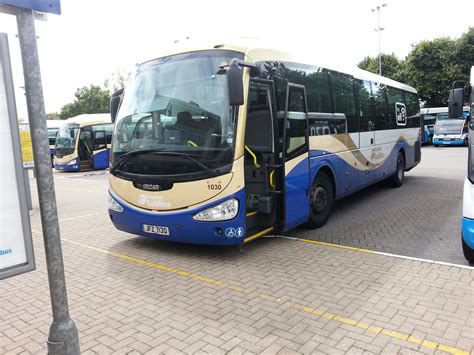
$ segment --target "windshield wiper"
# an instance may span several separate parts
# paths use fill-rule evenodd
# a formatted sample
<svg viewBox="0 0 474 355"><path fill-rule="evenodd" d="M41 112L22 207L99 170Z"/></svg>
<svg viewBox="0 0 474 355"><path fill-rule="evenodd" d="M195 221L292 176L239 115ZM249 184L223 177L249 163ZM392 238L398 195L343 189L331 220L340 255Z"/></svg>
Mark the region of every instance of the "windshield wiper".
<svg viewBox="0 0 474 355"><path fill-rule="evenodd" d="M184 153L178 152L163 152L164 148L155 148L157 149L138 150L134 150L123 154L110 170L110 173L115 174L116 170L132 157L137 155L146 154L166 155L171 156L176 156L185 158L191 161L202 168L204 170L210 172L215 172L204 164L193 157L199 157L202 155Z"/></svg>
<svg viewBox="0 0 474 355"><path fill-rule="evenodd" d="M118 167L122 165L132 157L138 155L151 153L158 152L164 149L165 148L154 148L156 149L137 150L133 150L128 152L121 155L119 159L110 169L110 173L115 173L115 172L118 168Z"/></svg>
<svg viewBox="0 0 474 355"><path fill-rule="evenodd" d="M193 157L198 157L202 155L200 155L183 153L179 152L164 152L158 151L160 152L154 152L155 154L162 155L177 156L185 158L193 162L205 170L211 172L212 170L207 166Z"/></svg>

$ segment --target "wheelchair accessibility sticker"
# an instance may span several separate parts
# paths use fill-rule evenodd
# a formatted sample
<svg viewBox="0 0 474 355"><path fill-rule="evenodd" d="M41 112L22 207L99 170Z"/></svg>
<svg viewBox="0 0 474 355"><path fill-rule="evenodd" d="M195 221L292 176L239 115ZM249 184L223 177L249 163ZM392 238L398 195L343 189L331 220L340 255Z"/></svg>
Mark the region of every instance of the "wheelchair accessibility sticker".
<svg viewBox="0 0 474 355"><path fill-rule="evenodd" d="M234 227L230 227L225 229L225 233L226 237L231 238L242 238L244 235L244 231L243 227L233 228Z"/></svg>

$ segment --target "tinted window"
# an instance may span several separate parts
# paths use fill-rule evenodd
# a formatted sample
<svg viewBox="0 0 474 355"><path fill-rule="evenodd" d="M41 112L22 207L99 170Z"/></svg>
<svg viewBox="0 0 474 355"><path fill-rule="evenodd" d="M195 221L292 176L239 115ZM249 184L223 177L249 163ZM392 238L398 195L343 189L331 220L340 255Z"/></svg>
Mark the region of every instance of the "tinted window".
<svg viewBox="0 0 474 355"><path fill-rule="evenodd" d="M305 146L306 140L306 131L307 123L305 110L304 91L298 88L290 87L288 107L288 117L286 121L286 156L290 157L298 152L301 148Z"/></svg>
<svg viewBox="0 0 474 355"><path fill-rule="evenodd" d="M388 102L389 120L389 124L387 128L394 129L398 127L396 117L396 103L404 103L404 101L402 95L402 90L390 87L389 87L387 88L388 94Z"/></svg>
<svg viewBox="0 0 474 355"><path fill-rule="evenodd" d="M371 88L371 82L367 81L356 80L356 83L359 101L360 131L362 132L369 131L369 121L373 122L373 112L371 96L372 91Z"/></svg>
<svg viewBox="0 0 474 355"><path fill-rule="evenodd" d="M355 97L353 87L352 76L336 72L331 74L331 80L334 97L334 112L344 117L347 123L347 132L358 132L358 121L356 113ZM346 133L345 131L340 133Z"/></svg>
<svg viewBox="0 0 474 355"><path fill-rule="evenodd" d="M375 129L378 130L390 129L390 124L388 114L388 106L387 93L386 86L383 84L373 83L372 88L372 93L374 100L374 107Z"/></svg>

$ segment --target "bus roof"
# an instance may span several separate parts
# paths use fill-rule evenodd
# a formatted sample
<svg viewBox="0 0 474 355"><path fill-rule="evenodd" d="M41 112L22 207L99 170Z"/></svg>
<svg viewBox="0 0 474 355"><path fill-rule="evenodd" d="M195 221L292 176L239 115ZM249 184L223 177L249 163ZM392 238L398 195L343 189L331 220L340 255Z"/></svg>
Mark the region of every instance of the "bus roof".
<svg viewBox="0 0 474 355"><path fill-rule="evenodd" d="M47 127L50 128L59 128L59 126L65 121L61 120L46 120L47 124Z"/></svg>
<svg viewBox="0 0 474 355"><path fill-rule="evenodd" d="M357 67L351 66L344 67L335 65L331 63L323 63L322 59L318 58L307 50L299 48L291 51L285 50L282 51L273 49L260 41L252 38L238 38L228 41L207 40L197 41L188 39L183 42L179 42L171 49L156 58L176 54L202 50L231 50L244 53L249 61L253 62L268 61L282 61L314 65L352 75L357 79L368 80L387 85L407 91L417 93L416 89L410 86L370 72L361 69Z"/></svg>
<svg viewBox="0 0 474 355"><path fill-rule="evenodd" d="M79 124L80 127L95 124L112 123L110 113L97 113L95 114L83 114L63 120L62 122L69 124Z"/></svg>
<svg viewBox="0 0 474 355"><path fill-rule="evenodd" d="M430 108L421 108L420 110L420 114L429 114L444 113L448 113L448 107L434 107ZM468 106L464 106L463 109L464 112L469 111L469 107Z"/></svg>

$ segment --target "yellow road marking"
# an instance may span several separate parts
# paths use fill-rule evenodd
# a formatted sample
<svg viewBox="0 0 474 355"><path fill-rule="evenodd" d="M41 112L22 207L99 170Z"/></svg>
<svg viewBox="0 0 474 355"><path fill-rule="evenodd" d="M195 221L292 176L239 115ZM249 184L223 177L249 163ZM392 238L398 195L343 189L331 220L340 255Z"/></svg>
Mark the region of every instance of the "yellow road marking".
<svg viewBox="0 0 474 355"><path fill-rule="evenodd" d="M147 260L141 259L99 248L67 239L61 239L65 242L98 252L116 257L120 259L151 267L185 277L232 290L252 297L256 297L273 303L284 304L290 308L293 308L344 324L360 328L372 333L378 334L380 333L389 337L402 340L422 346L443 351L451 354L460 355L469 355L469 352L458 348L452 347L435 342L421 339L377 326L373 326L353 319L317 309L312 307L280 300L270 295L259 293L252 293L241 287L223 282L223 281L197 274L192 273ZM36 233L41 234L39 231L33 230Z"/></svg>
<svg viewBox="0 0 474 355"><path fill-rule="evenodd" d="M374 251L370 250L347 246L335 244L324 242L317 241L305 239L297 238L293 238L296 240L302 242L314 244L323 245L338 248L345 249L362 252L370 253L374 253Z"/></svg>
<svg viewBox="0 0 474 355"><path fill-rule="evenodd" d="M268 233L273 230L273 227L267 229L255 234L244 239L244 244L245 244L258 238Z"/></svg>
<svg viewBox="0 0 474 355"><path fill-rule="evenodd" d="M363 329L369 332L378 334L380 333L389 337L398 339L430 348L440 350L457 355L469 355L469 353L461 349L448 346L427 340L423 340L412 336L376 326L370 326L370 325L353 319L300 304L291 303L287 301L282 301L270 295L259 293L253 293L241 287L224 282L216 279L174 268L158 263L110 251L67 239L63 239L65 242L119 258L128 261L144 265L185 277L232 290L241 293L275 303L284 304L291 308L295 308L305 312L313 314L331 320Z"/></svg>

